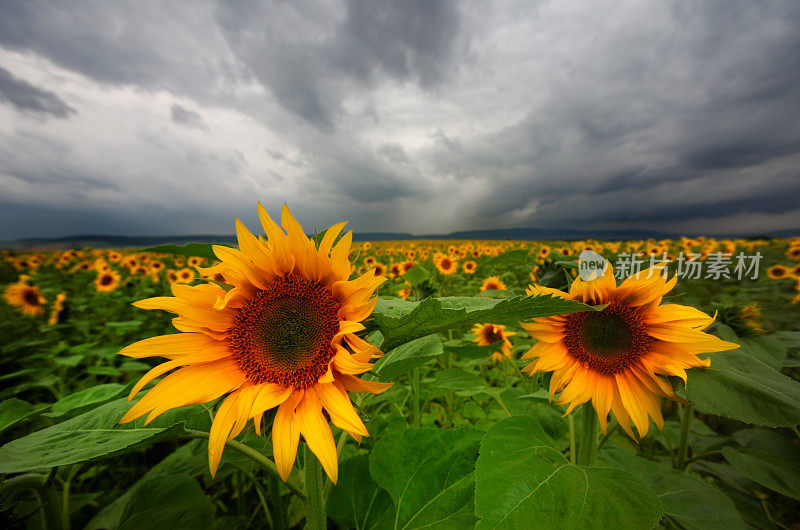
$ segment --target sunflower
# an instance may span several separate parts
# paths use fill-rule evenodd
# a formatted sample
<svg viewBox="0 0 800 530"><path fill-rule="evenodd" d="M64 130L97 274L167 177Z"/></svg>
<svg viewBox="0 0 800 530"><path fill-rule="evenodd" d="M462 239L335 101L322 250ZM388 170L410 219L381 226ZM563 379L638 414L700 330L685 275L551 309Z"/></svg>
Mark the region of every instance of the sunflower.
<svg viewBox="0 0 800 530"><path fill-rule="evenodd" d="M589 305L607 305L604 309L538 319L520 325L539 341L521 358L535 360L523 369L532 375L538 372L553 372L549 388L550 400L559 391L558 404L569 404L567 414L576 406L591 400L605 433L609 410L613 412L621 427L633 438L630 419L642 437L647 434L651 416L660 430L664 426L659 397L678 399L670 383L660 376L679 376L686 382L686 368L709 366L711 361L698 358L697 354L730 350L739 346L702 332L713 322L713 318L694 308L673 304L661 305L662 297L676 285L676 278L666 281L661 274L664 265L658 265L626 280L617 287L610 264L604 275L587 283L578 278L572 283L569 293L538 286L529 286L528 294L548 294L580 301Z"/></svg>
<svg viewBox="0 0 800 530"><path fill-rule="evenodd" d="M800 259L800 246L792 246L787 250L786 255L791 259Z"/></svg>
<svg viewBox="0 0 800 530"><path fill-rule="evenodd" d="M4 294L4 298L8 304L17 308L24 314L30 316L35 316L44 313L46 300L35 285L29 285L24 279L6 287Z"/></svg>
<svg viewBox="0 0 800 530"><path fill-rule="evenodd" d="M120 274L113 270L108 270L108 271L100 273L97 276L94 283L97 292L110 292L116 290L120 283L121 278Z"/></svg>
<svg viewBox="0 0 800 530"><path fill-rule="evenodd" d="M412 294L412 290L409 288L403 288L398 291L398 297L403 298L401 299L405 300Z"/></svg>
<svg viewBox="0 0 800 530"><path fill-rule="evenodd" d="M182 268L176 272L177 278L176 283L191 283L195 278L195 271L189 268L184 267L186 268Z"/></svg>
<svg viewBox="0 0 800 530"><path fill-rule="evenodd" d="M515 332L505 331L506 327L503 325L499 325L488 323L478 324L474 326L472 330L474 337L473 341L480 346L486 346L501 342L501 352L494 351L491 355L491 359L495 362L499 362L504 356L509 359L512 357L511 350L512 345L508 337L516 335Z"/></svg>
<svg viewBox="0 0 800 530"><path fill-rule="evenodd" d="M476 272L477 264L475 261L471 260L466 262L463 265L463 271L467 274L473 274Z"/></svg>
<svg viewBox="0 0 800 530"><path fill-rule="evenodd" d="M789 277L789 269L783 265L777 264L769 268L767 272L768 276L773 279L783 279Z"/></svg>
<svg viewBox="0 0 800 530"><path fill-rule="evenodd" d="M491 276L484 281L480 288L480 291L495 290L506 290L507 288L505 284L496 276Z"/></svg>
<svg viewBox="0 0 800 530"><path fill-rule="evenodd" d="M434 262L437 269L441 274L446 275L450 275L454 274L457 270L458 266L457 260L456 260L448 255L440 254L434 255Z"/></svg>
<svg viewBox="0 0 800 530"><path fill-rule="evenodd" d="M336 483L338 469L337 450L323 408L332 422L358 440L369 433L349 400L347 391L380 393L392 385L356 378L373 367L369 360L382 354L377 348L355 334L365 328L360 322L371 314L377 302L374 292L385 279L370 272L350 281L351 264L348 258L353 232L348 232L333 246L345 223L330 227L316 248L284 204L281 217L282 230L258 203L259 217L269 239L265 242L256 238L240 221L236 221L239 250L219 245L212 248L222 262L200 273L221 273L231 288L227 290L217 284L205 283L193 287L172 283L173 297L156 297L134 303L141 309L163 309L179 315L172 322L181 333L150 338L124 348L120 353L133 357L164 356L171 359L148 372L131 391L131 398L152 379L174 369L133 406L120 422L128 422L148 413L147 423L168 409L207 402L227 395L214 416L208 444L210 473L215 474L226 442L241 433L251 418L259 435L265 411L278 407L272 427L273 452L279 473L286 481L294 464L300 434L317 456L330 479Z"/></svg>
<svg viewBox="0 0 800 530"><path fill-rule="evenodd" d="M188 258L187 263L188 266L194 268L199 266L203 264L205 260L204 258L195 256L193 256Z"/></svg>

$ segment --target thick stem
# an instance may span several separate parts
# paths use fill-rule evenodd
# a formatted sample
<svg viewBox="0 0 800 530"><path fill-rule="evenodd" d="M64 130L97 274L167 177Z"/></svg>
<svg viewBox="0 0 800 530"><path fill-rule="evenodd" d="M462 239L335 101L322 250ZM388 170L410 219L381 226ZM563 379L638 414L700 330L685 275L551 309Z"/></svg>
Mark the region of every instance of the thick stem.
<svg viewBox="0 0 800 530"><path fill-rule="evenodd" d="M576 464L576 442L575 433L574 418L574 414L571 412L568 416L569 434L570 450L570 454L569 459L571 464Z"/></svg>
<svg viewBox="0 0 800 530"><path fill-rule="evenodd" d="M681 416L681 427L677 457L676 462L676 468L682 470L685 468L687 460L688 440L691 419L693 415L693 409L692 405L689 404L685 405L679 405L679 409Z"/></svg>
<svg viewBox="0 0 800 530"><path fill-rule="evenodd" d="M323 473L321 465L317 458L306 444L304 447L304 486L306 494L305 504L306 506L306 528L309 530L326 530L327 526L326 508L324 499L323 488Z"/></svg>
<svg viewBox="0 0 800 530"><path fill-rule="evenodd" d="M577 464L585 466L591 466L595 464L598 450L597 421L595 412L590 404L587 403L582 406L581 418L582 426L580 444L578 450Z"/></svg>

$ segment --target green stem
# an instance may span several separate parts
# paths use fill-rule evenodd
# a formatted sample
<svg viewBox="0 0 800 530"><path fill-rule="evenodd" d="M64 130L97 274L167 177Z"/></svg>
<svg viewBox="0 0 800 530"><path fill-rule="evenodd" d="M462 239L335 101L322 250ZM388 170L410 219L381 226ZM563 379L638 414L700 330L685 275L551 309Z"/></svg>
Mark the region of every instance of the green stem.
<svg viewBox="0 0 800 530"><path fill-rule="evenodd" d="M692 405L688 404L686 405L679 405L679 409L681 416L681 427L678 450L676 465L677 469L682 470L685 468L687 460L687 453L688 439L691 419L693 415L693 409Z"/></svg>
<svg viewBox="0 0 800 530"><path fill-rule="evenodd" d="M225 445L241 454L250 458L261 465L271 474L280 477L277 467L274 462L258 451L240 442L233 440L228 440ZM302 499L305 498L303 487L290 477L285 482L288 488ZM185 437L207 439L209 438L209 433L201 431L192 430L188 430L183 436Z"/></svg>
<svg viewBox="0 0 800 530"><path fill-rule="evenodd" d="M61 514L58 501L54 492L47 484L47 476L38 474L25 474L5 480L0 488L0 497L5 501L13 500L17 495L27 490L33 492L39 502L43 528L47 530L63 530Z"/></svg>
<svg viewBox="0 0 800 530"><path fill-rule="evenodd" d="M576 464L576 440L575 435L574 416L571 412L568 416L569 431L570 453L570 464Z"/></svg>
<svg viewBox="0 0 800 530"><path fill-rule="evenodd" d="M306 528L309 530L326 530L327 526L326 508L324 500L323 487L323 476L321 464L307 445L304 445L304 485L306 493Z"/></svg>
<svg viewBox="0 0 800 530"><path fill-rule="evenodd" d="M616 422L611 425L611 427L607 427L606 434L603 436L598 445L598 450L603 447L603 446L618 427L620 425Z"/></svg>
<svg viewBox="0 0 800 530"><path fill-rule="evenodd" d="M283 504L280 492L280 483L277 477L273 475L269 475L269 482L270 510L273 526L273 530L283 530L286 528L286 524L284 515Z"/></svg>
<svg viewBox="0 0 800 530"><path fill-rule="evenodd" d="M597 426L598 424L594 410L588 402L582 406L581 417L582 428L581 433L581 437L578 452L577 464L585 466L591 466L595 464L597 456L598 448Z"/></svg>
<svg viewBox="0 0 800 530"><path fill-rule="evenodd" d="M412 389L413 421L413 426L418 427L421 423L420 394L420 368L414 368L411 375L412 383L411 385Z"/></svg>

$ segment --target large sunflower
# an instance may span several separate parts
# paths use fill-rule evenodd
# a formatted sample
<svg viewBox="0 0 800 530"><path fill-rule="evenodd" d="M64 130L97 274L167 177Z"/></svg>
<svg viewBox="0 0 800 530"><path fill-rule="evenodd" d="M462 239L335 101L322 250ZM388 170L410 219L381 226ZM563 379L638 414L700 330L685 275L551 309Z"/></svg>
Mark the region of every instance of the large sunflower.
<svg viewBox="0 0 800 530"><path fill-rule="evenodd" d="M529 286L528 294L550 294L592 305L607 305L604 309L538 319L520 325L539 341L522 358L535 360L523 369L532 375L537 372L553 372L549 388L550 400L559 391L558 404L570 403L567 412L590 399L605 433L609 410L613 412L621 427L632 437L631 419L642 437L646 435L651 417L659 428L664 427L659 397L677 398L670 383L661 376L680 376L686 382L686 368L710 366L710 360L697 358L697 354L730 350L739 346L703 332L715 319L696 309L676 304L661 304L662 298L676 285L676 277L668 281L662 276L663 264L630 277L617 287L610 265L602 277L586 282L576 277L568 293L539 286Z"/></svg>
<svg viewBox="0 0 800 530"><path fill-rule="evenodd" d="M323 408L332 422L358 440L369 433L351 404L347 391L380 393L391 385L356 378L373 366L368 361L382 352L355 334L365 328L360 322L370 315L377 302L373 292L385 279L370 272L350 281L351 265L348 258L353 234L348 232L333 246L345 223L340 223L328 229L317 248L284 204L281 217L282 230L258 203L259 216L267 236L266 242L255 237L237 218L236 225L239 250L215 245L213 251L222 262L204 270L209 274L221 274L230 290L213 283L190 286L172 283L173 297L156 297L134 303L142 309L163 309L179 315L172 322L181 333L149 338L126 347L119 353L133 357L162 356L171 359L148 372L131 392L131 398L151 380L174 369L132 407L120 422L128 422L148 413L148 422L168 409L211 401L227 394L216 413L209 437L209 463L212 474L216 473L226 441L240 434L251 418L259 435L264 412L277 407L272 429L273 451L277 468L285 481L294 465L300 434L335 483L338 471L337 450Z"/></svg>

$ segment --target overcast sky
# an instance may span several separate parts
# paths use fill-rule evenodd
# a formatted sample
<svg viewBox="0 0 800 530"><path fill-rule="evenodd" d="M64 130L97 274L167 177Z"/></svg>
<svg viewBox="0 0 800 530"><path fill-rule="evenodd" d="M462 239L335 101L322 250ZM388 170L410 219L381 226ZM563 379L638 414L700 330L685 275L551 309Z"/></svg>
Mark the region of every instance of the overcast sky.
<svg viewBox="0 0 800 530"><path fill-rule="evenodd" d="M680 232L758 232L800 227L800 8L798 0L598 1L376 1L76 1L2 0L0 23L0 239L81 234L232 234L236 216L255 229L257 199L276 215L285 200L308 230L348 219L356 230L425 233L527 226L653 229Z"/></svg>

